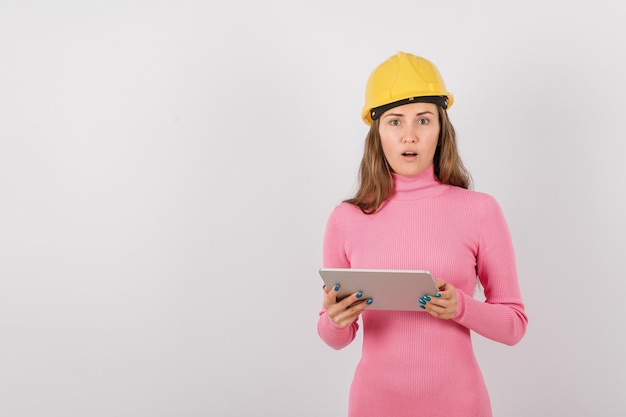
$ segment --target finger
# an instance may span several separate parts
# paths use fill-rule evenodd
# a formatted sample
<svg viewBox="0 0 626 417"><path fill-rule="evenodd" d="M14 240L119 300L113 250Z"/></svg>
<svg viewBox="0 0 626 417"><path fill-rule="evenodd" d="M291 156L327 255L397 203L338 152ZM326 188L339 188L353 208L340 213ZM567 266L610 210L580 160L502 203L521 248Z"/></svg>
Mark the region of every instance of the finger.
<svg viewBox="0 0 626 417"><path fill-rule="evenodd" d="M340 286L341 285L337 284L335 285L329 289L329 292L327 293L333 303L335 303L337 302L338 292L340 288Z"/></svg>
<svg viewBox="0 0 626 417"><path fill-rule="evenodd" d="M456 292L454 287L449 284L445 283L444 284L445 291L441 291L431 298L426 305L425 308L433 317L444 319L449 319L453 318L456 312Z"/></svg>
<svg viewBox="0 0 626 417"><path fill-rule="evenodd" d="M342 327L346 327L354 322L358 317L368 306L372 304L373 300L363 298L362 293L357 292L334 304L328 307L326 311L333 322Z"/></svg>
<svg viewBox="0 0 626 417"><path fill-rule="evenodd" d="M433 299L433 300L427 303L426 307L430 307L431 311L436 311L436 312L440 313L444 310L449 307L449 303L445 300Z"/></svg>
<svg viewBox="0 0 626 417"><path fill-rule="evenodd" d="M323 304L324 309L329 310L332 306L336 305L338 301L337 300L338 291L340 287L337 283L336 285L330 288L326 287L325 286L324 291L326 291L326 296L324 297Z"/></svg>
<svg viewBox="0 0 626 417"><path fill-rule="evenodd" d="M338 322L344 325L348 325L352 323L357 320L360 314L366 309L369 304L368 305L368 300L360 300L347 306L344 310L337 314L336 318Z"/></svg>
<svg viewBox="0 0 626 417"><path fill-rule="evenodd" d="M363 298L363 293L359 291L359 292L354 293L349 296L344 298L340 302L346 309L351 306L353 305L362 304L360 303L366 300L364 299Z"/></svg>
<svg viewBox="0 0 626 417"><path fill-rule="evenodd" d="M360 299L350 304L345 308L347 309L351 309L353 310L365 303L367 301L364 299ZM365 306L367 306L366 304Z"/></svg>
<svg viewBox="0 0 626 417"><path fill-rule="evenodd" d="M449 307L449 304L443 302L439 303L436 303L432 301L427 304L428 311L429 310L440 314L443 312Z"/></svg>
<svg viewBox="0 0 626 417"><path fill-rule="evenodd" d="M443 319L449 319L453 317L454 313L453 311L449 310L449 308L436 305L429 305L426 307L426 311L432 315L433 317Z"/></svg>
<svg viewBox="0 0 626 417"><path fill-rule="evenodd" d="M334 306L338 306L336 311L345 310L352 304L356 303L362 299L362 292L357 292L345 297L338 299L338 291L340 287L338 284L331 289L329 291L323 302L323 305L326 310L334 309Z"/></svg>
<svg viewBox="0 0 626 417"><path fill-rule="evenodd" d="M425 296L420 299L420 303L427 305L434 306L438 307L445 308L449 305L450 300L449 298L449 294L444 291L436 293L431 296Z"/></svg>
<svg viewBox="0 0 626 417"><path fill-rule="evenodd" d="M356 320L358 316L354 310L347 309L343 309L336 304L332 308L327 310L327 314L332 321L339 326L344 328L348 326Z"/></svg>

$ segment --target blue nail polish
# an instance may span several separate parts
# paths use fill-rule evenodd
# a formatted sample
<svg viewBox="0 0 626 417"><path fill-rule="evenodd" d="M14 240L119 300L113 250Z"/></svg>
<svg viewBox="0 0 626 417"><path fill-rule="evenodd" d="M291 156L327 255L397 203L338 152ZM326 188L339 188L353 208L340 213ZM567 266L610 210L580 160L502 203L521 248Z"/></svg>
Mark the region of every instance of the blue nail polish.
<svg viewBox="0 0 626 417"><path fill-rule="evenodd" d="M361 298L363 294L361 293L363 292L359 292L356 294L356 298Z"/></svg>
<svg viewBox="0 0 626 417"><path fill-rule="evenodd" d="M423 305L418 306L422 309L425 309L425 306Z"/></svg>
<svg viewBox="0 0 626 417"><path fill-rule="evenodd" d="M336 284L334 288L334 291L338 291L340 287L339 284Z"/></svg>
<svg viewBox="0 0 626 417"><path fill-rule="evenodd" d="M366 302L366 304L370 305L371 303L372 305L373 299L368 299Z"/></svg>
<svg viewBox="0 0 626 417"><path fill-rule="evenodd" d="M433 295L436 297L439 298L441 297L441 294L439 293L437 293Z"/></svg>
<svg viewBox="0 0 626 417"><path fill-rule="evenodd" d="M431 300L430 296L426 295L422 298L427 301L431 301Z"/></svg>
<svg viewBox="0 0 626 417"><path fill-rule="evenodd" d="M422 299L419 299L419 303L423 305L427 304L426 303L426 301Z"/></svg>

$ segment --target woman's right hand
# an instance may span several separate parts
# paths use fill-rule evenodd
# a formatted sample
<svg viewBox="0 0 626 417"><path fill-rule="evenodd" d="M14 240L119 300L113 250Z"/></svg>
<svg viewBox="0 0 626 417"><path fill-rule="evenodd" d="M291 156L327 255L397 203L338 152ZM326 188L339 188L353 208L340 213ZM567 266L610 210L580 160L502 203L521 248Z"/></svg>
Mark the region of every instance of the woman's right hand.
<svg viewBox="0 0 626 417"><path fill-rule="evenodd" d="M338 301L337 296L339 285L335 285L333 288L323 287L326 294L323 302L323 306L328 316L334 323L342 328L345 328L351 325L358 317L373 301L372 299L363 299L360 292L354 293Z"/></svg>

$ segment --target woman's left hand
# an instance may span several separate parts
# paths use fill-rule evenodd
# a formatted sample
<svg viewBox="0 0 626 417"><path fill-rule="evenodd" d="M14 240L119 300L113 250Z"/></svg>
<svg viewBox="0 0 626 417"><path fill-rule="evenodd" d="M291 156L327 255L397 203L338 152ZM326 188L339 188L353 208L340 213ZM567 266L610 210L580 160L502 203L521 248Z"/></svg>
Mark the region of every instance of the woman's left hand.
<svg viewBox="0 0 626 417"><path fill-rule="evenodd" d="M435 281L439 289L439 298L435 295L430 295L430 300L425 303L425 310L434 317L442 319L450 319L455 316L457 309L457 302L456 289L449 283L437 278Z"/></svg>

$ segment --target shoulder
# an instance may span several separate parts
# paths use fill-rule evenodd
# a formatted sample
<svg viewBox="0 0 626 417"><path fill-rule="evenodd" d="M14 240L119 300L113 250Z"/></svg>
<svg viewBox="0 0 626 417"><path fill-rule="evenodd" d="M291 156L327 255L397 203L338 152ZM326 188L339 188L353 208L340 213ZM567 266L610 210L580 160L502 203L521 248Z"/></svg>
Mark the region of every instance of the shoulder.
<svg viewBox="0 0 626 417"><path fill-rule="evenodd" d="M472 214L481 218L503 215L501 206L497 200L493 195L483 192L452 186L445 194L446 204L457 209L461 209L466 215Z"/></svg>
<svg viewBox="0 0 626 417"><path fill-rule="evenodd" d="M362 224L366 215L359 209L361 208L349 203L343 202L333 208L328 217L326 225L326 236L343 236L351 231L358 230Z"/></svg>
<svg viewBox="0 0 626 417"><path fill-rule="evenodd" d="M365 224L368 224L376 214L366 214L357 206L353 204L345 202L342 202L333 208L333 209L328 217L328 226L346 230L357 229Z"/></svg>
<svg viewBox="0 0 626 417"><path fill-rule="evenodd" d="M329 217L332 219L341 219L350 218L352 219L356 217L365 216L365 215L360 208L352 204L346 202L342 202L333 208L331 212Z"/></svg>
<svg viewBox="0 0 626 417"><path fill-rule="evenodd" d="M474 203L481 204L498 204L495 198L491 195L487 193L463 188L455 186L450 186L447 192L447 197L459 199Z"/></svg>

